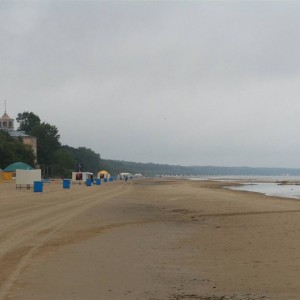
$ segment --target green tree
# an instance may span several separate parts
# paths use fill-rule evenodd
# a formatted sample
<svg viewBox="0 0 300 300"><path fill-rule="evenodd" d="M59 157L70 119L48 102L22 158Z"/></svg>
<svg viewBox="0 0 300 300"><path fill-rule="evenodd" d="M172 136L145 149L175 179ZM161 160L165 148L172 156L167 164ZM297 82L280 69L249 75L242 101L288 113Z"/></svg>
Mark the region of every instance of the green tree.
<svg viewBox="0 0 300 300"><path fill-rule="evenodd" d="M60 175L66 177L70 177L70 175L75 169L76 163L75 159L72 154L68 151L62 148L59 148L54 154L53 160L54 164L54 174Z"/></svg>
<svg viewBox="0 0 300 300"><path fill-rule="evenodd" d="M20 125L18 129L18 130L22 131L26 131L24 132L29 133L35 126L40 124L41 122L40 118L38 116L31 112L25 112L21 113L18 113L16 120Z"/></svg>
<svg viewBox="0 0 300 300"><path fill-rule="evenodd" d="M20 161L28 164L32 166L34 165L35 157L31 147L29 145L25 145L22 141L21 139L17 139L13 138L6 132L2 130L0 130L0 168L4 168L10 164L16 162Z"/></svg>
<svg viewBox="0 0 300 300"><path fill-rule="evenodd" d="M32 112L24 112L18 114L17 120L20 125L18 129L24 131L28 134L37 138L37 159L43 171L43 176L58 176L62 175L68 177L72 171L76 171L79 163L83 166L83 171L89 171L94 173L99 171L101 162L100 155L96 153L92 150L84 147L75 148L68 146L61 146L59 132L56 126L51 125L45 122L41 122L40 118Z"/></svg>
<svg viewBox="0 0 300 300"><path fill-rule="evenodd" d="M38 163L43 166L50 165L54 165L54 153L60 149L61 145L59 141L60 137L57 127L44 122L40 124L36 124L31 130L29 134L37 138L38 139L37 144L37 153Z"/></svg>
<svg viewBox="0 0 300 300"><path fill-rule="evenodd" d="M77 167L79 163L82 165L82 169L80 170L84 171L96 173L100 170L101 161L100 156L100 154L96 153L92 150L84 147L75 148L68 146L63 146L63 148L67 151L72 154L76 163L75 168L74 166L74 171L77 170Z"/></svg>

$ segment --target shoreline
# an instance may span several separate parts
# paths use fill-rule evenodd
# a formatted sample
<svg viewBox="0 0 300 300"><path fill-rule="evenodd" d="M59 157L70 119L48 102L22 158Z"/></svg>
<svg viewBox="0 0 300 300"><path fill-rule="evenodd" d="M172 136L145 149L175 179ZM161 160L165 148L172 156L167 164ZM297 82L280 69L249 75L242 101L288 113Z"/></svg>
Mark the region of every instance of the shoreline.
<svg viewBox="0 0 300 300"><path fill-rule="evenodd" d="M58 185L45 187L45 192L40 194L29 191L18 191L10 189L8 184L0 184L0 267L4 276L0 276L0 300L65 299L136 299L161 300L166 299L249 300L268 299L279 300L286 299L295 300L300 298L300 284L297 279L300 271L300 259L298 255L300 248L300 204L298 200L265 196L261 194L230 190L222 188L224 182L171 179L140 179L126 183L120 181L98 187L72 186L70 190L64 190Z"/></svg>

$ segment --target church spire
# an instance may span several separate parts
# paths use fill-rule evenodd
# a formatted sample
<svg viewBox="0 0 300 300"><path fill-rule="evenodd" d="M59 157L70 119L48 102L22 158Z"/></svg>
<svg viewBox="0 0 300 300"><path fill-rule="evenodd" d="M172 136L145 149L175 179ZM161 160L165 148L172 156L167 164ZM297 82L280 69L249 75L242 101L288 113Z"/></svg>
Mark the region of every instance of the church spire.
<svg viewBox="0 0 300 300"><path fill-rule="evenodd" d="M6 110L6 100L4 100L5 111L3 115L0 119L0 130L10 131L14 130L14 119L10 118L7 113Z"/></svg>

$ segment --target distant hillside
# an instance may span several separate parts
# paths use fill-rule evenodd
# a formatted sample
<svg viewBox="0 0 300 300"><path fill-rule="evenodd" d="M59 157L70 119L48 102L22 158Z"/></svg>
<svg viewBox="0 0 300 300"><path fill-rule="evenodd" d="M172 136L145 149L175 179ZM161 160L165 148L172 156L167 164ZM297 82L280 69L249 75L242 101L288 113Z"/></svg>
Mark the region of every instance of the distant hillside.
<svg viewBox="0 0 300 300"><path fill-rule="evenodd" d="M112 174L117 174L123 172L128 172L133 174L140 173L146 176L176 175L191 176L213 176L222 175L220 176L229 175L257 175L276 176L285 175L296 176L300 176L300 169L284 168L263 168L241 167L228 167L206 166L183 166L163 164L147 163L140 163L124 161L104 159L101 159L101 167L108 170Z"/></svg>

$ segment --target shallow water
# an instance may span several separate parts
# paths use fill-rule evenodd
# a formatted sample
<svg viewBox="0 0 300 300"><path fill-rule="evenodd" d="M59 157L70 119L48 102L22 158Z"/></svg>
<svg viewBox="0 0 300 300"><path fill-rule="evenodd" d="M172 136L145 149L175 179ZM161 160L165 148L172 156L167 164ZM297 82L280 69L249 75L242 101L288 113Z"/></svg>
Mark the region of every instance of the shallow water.
<svg viewBox="0 0 300 300"><path fill-rule="evenodd" d="M270 196L275 196L291 198L300 199L300 185L282 185L275 183L257 183L253 184L249 183L250 184L245 184L241 186L225 187L233 190L237 190L261 193Z"/></svg>
<svg viewBox="0 0 300 300"><path fill-rule="evenodd" d="M270 176L256 175L258 176L251 175L247 176L247 175L233 175L229 176L202 176L188 177L188 179L193 180L207 180L228 181L235 181L233 182L240 181L244 181L242 182L248 181L249 183L254 182L272 182L293 181L299 181L300 183L300 176Z"/></svg>
<svg viewBox="0 0 300 300"><path fill-rule="evenodd" d="M231 186L224 187L229 189L261 193L270 196L285 197L287 198L300 199L300 185L296 184L298 181L300 184L300 176L291 177L293 176L214 176L212 177L199 177L189 178L192 180L212 180L228 182L239 182L244 185L238 186ZM295 184L287 184L285 185L277 184L284 181L290 182Z"/></svg>

